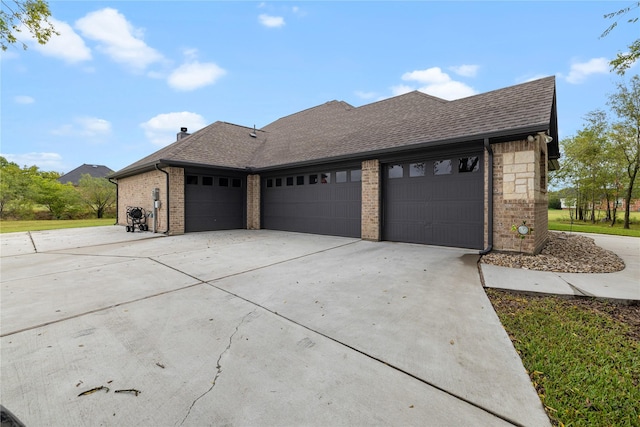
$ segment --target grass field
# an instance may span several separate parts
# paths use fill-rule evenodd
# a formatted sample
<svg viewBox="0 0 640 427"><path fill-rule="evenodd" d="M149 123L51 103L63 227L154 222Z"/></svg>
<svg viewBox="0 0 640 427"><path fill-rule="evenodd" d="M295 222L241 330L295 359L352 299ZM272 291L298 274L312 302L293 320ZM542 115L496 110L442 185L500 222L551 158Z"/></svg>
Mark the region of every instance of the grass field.
<svg viewBox="0 0 640 427"><path fill-rule="evenodd" d="M610 227L608 223L596 222L596 224L591 224L591 222L575 221L572 223L569 212L565 210L549 210L549 229L557 231L594 233L620 235L636 237L640 237L640 212L631 212L631 230L626 230L622 228L623 213L618 216L622 219L613 227ZM112 225L116 220L112 218L105 219L71 220L42 220L16 221L6 220L0 221L0 233L57 229Z"/></svg>
<svg viewBox="0 0 640 427"><path fill-rule="evenodd" d="M568 210L555 210L551 209L548 211L549 225L549 230L571 232L569 231L578 232L593 233L640 237L640 212L630 212L630 230L623 229L624 212L618 212L616 225L612 228L609 223L597 221L594 225L589 221L583 221L571 220L570 213ZM601 218L605 215L601 212L597 212L596 216Z"/></svg>
<svg viewBox="0 0 640 427"><path fill-rule="evenodd" d="M18 221L6 220L0 221L0 233L20 232L29 231L50 230L55 229L88 227L112 225L116 222L114 218L104 218L102 219L66 220L38 220Z"/></svg>
<svg viewBox="0 0 640 427"><path fill-rule="evenodd" d="M637 306L626 306L588 299L567 299L554 296L529 296L488 289L487 293L505 329L508 333L554 426L640 426L640 334L639 330L640 310Z"/></svg>

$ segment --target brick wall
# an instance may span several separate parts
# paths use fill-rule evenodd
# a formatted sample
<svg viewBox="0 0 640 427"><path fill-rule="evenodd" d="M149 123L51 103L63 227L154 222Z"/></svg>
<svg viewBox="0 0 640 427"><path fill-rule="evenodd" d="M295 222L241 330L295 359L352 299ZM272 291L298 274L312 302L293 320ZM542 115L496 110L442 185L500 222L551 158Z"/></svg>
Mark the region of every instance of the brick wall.
<svg viewBox="0 0 640 427"><path fill-rule="evenodd" d="M361 221L361 239L368 240L378 241L381 239L380 218L381 207L380 186L380 163L378 159L368 160L362 162L362 198Z"/></svg>
<svg viewBox="0 0 640 427"><path fill-rule="evenodd" d="M156 230L163 233L167 231L167 212L166 175L159 171L155 170L129 177L118 179L118 224L127 225L126 207L130 206L143 207L147 213L153 213L152 189L159 188L161 206L158 210L156 221ZM184 234L184 172L182 168L165 168L169 174L170 184L170 234ZM153 218L148 218L149 229L153 230Z"/></svg>
<svg viewBox="0 0 640 427"><path fill-rule="evenodd" d="M546 144L542 138L536 136L532 141L526 140L492 144L494 154L493 233L493 246L495 250L520 252L532 254L540 251L546 242L548 235L546 174L547 162L547 149ZM513 225L519 226L524 222L533 231L522 239L516 232L511 230Z"/></svg>
<svg viewBox="0 0 640 427"><path fill-rule="evenodd" d="M261 227L261 222L260 218L261 212L260 208L261 204L261 182L260 175L247 175L247 229L252 230L259 230Z"/></svg>

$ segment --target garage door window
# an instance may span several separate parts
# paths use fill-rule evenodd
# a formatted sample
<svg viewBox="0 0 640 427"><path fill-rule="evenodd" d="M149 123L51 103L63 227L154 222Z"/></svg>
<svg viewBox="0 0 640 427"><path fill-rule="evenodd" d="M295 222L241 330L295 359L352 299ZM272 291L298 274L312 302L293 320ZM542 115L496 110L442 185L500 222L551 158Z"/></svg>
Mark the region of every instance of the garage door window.
<svg viewBox="0 0 640 427"><path fill-rule="evenodd" d="M229 182L228 178L219 178L219 186L223 187L227 187L229 186Z"/></svg>
<svg viewBox="0 0 640 427"><path fill-rule="evenodd" d="M202 185L205 186L212 186L213 184L213 177L209 177L206 176L202 177Z"/></svg>
<svg viewBox="0 0 640 427"><path fill-rule="evenodd" d="M361 177L362 171L359 169L355 170L351 170L350 174L351 178L351 182L359 182L361 181Z"/></svg>
<svg viewBox="0 0 640 427"><path fill-rule="evenodd" d="M282 185L282 178L276 178L275 181L275 186L277 187L281 187Z"/></svg>
<svg viewBox="0 0 640 427"><path fill-rule="evenodd" d="M336 172L336 183L343 183L347 182L347 171L340 171Z"/></svg>
<svg viewBox="0 0 640 427"><path fill-rule="evenodd" d="M477 172L479 169L479 156L473 156L475 157L459 158L459 167L458 169L459 173Z"/></svg>
<svg viewBox="0 0 640 427"><path fill-rule="evenodd" d="M305 177L303 176L297 176L296 179L296 184L299 185L304 185Z"/></svg>
<svg viewBox="0 0 640 427"><path fill-rule="evenodd" d="M232 187L237 188L241 188L242 186L242 180L237 178L232 180Z"/></svg>
<svg viewBox="0 0 640 427"><path fill-rule="evenodd" d="M449 158L449 160L443 160L435 161L434 164L434 175L447 175L452 173L452 162Z"/></svg>
<svg viewBox="0 0 640 427"><path fill-rule="evenodd" d="M403 176L403 166L401 165L390 165L388 168L388 177L391 179L398 178L402 178Z"/></svg>
<svg viewBox="0 0 640 427"><path fill-rule="evenodd" d="M198 176L192 175L187 175L186 178L186 184L189 185L197 185L198 183Z"/></svg>
<svg viewBox="0 0 640 427"><path fill-rule="evenodd" d="M329 184L331 181L331 174L329 173L324 173L322 174L321 175L321 181L320 179L321 184Z"/></svg>
<svg viewBox="0 0 640 427"><path fill-rule="evenodd" d="M267 179L266 182L266 186L269 188L273 187L273 179Z"/></svg>
<svg viewBox="0 0 640 427"><path fill-rule="evenodd" d="M294 184L294 178L292 177L287 177L286 180L286 186L293 186Z"/></svg>
<svg viewBox="0 0 640 427"><path fill-rule="evenodd" d="M410 177L418 177L425 176L425 172L426 166L424 162L420 162L422 163L414 163L410 164Z"/></svg>
<svg viewBox="0 0 640 427"><path fill-rule="evenodd" d="M309 175L309 184L317 184L318 180L318 175L316 174L311 174L313 175Z"/></svg>

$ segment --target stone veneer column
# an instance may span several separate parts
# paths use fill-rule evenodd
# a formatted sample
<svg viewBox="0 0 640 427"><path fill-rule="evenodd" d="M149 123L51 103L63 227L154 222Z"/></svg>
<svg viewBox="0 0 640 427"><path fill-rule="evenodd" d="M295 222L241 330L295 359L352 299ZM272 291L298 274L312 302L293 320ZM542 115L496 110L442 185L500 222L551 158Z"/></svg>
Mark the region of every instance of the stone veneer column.
<svg viewBox="0 0 640 427"><path fill-rule="evenodd" d="M548 238L547 206L547 182L546 178L547 160L547 149L546 144L541 137L537 137L531 141L525 140L492 144L494 155L494 168L493 247L497 250L521 252L531 254L539 253ZM517 233L511 230L512 225L520 226L524 220L533 231L522 239Z"/></svg>
<svg viewBox="0 0 640 427"><path fill-rule="evenodd" d="M362 162L362 186L361 229L361 239L377 241L381 240L380 217L381 208L380 187L380 163L378 159L368 160Z"/></svg>
<svg viewBox="0 0 640 427"><path fill-rule="evenodd" d="M247 229L252 230L258 230L261 228L260 217L261 213L260 210L261 198L260 175L247 175Z"/></svg>

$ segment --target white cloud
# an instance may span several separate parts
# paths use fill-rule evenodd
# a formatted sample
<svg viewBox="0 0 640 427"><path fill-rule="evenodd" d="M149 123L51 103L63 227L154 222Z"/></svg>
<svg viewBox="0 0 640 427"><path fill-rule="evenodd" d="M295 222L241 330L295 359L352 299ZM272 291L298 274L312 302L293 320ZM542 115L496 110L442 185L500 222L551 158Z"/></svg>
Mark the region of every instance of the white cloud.
<svg viewBox="0 0 640 427"><path fill-rule="evenodd" d="M43 55L61 59L69 63L75 63L92 60L91 50L86 46L84 41L73 29L68 23L53 18L49 18L50 21L59 35L53 35L46 44L42 45L38 43L26 27L22 24L21 33L29 36L29 43L33 49L43 54Z"/></svg>
<svg viewBox="0 0 640 427"><path fill-rule="evenodd" d="M14 96L14 100L16 103L25 105L34 103L35 101L35 99L33 97L24 95Z"/></svg>
<svg viewBox="0 0 640 427"><path fill-rule="evenodd" d="M393 96L397 96L408 93L416 89L413 89L415 88L405 85L400 84L402 85L396 85L391 87L391 89Z"/></svg>
<svg viewBox="0 0 640 427"><path fill-rule="evenodd" d="M214 63L201 63L197 61L193 61L182 65L172 72L168 79L168 84L175 89L184 91L188 91L212 84L227 72Z"/></svg>
<svg viewBox="0 0 640 427"><path fill-rule="evenodd" d="M8 161L16 163L21 167L26 166L28 167L36 165L42 170L48 171L55 170L57 171L64 170L64 166L61 155L57 153L41 152L29 152L31 153L15 154L0 154L3 158L4 156Z"/></svg>
<svg viewBox="0 0 640 427"><path fill-rule="evenodd" d="M265 14L260 14L258 18L259 18L259 22L264 26L270 28L278 28L284 26L285 24L284 18L279 16L272 16Z"/></svg>
<svg viewBox="0 0 640 427"><path fill-rule="evenodd" d="M477 94L477 91L462 82L455 81L452 81L441 84L428 85L417 89L420 91L436 97L448 100L453 100L463 98Z"/></svg>
<svg viewBox="0 0 640 427"><path fill-rule="evenodd" d="M152 118L146 122L139 124L144 129L145 135L150 142L154 144L164 146L176 141L176 135L179 131L181 127L187 127L190 134L206 126L205 119L200 115L196 113L183 111L185 112L176 112L160 114Z"/></svg>
<svg viewBox="0 0 640 427"><path fill-rule="evenodd" d="M459 66L452 66L448 68L458 75L465 77L475 77L479 68L479 65L461 65Z"/></svg>
<svg viewBox="0 0 640 427"><path fill-rule="evenodd" d="M451 79L448 74L444 73L439 67L433 67L423 70L418 70L406 73L402 75L402 80L409 81L416 81L420 83L437 84L442 84L451 81Z"/></svg>
<svg viewBox="0 0 640 427"><path fill-rule="evenodd" d="M183 50L183 54L187 60L193 60L197 59L198 53L198 49L196 48L186 48L184 49Z"/></svg>
<svg viewBox="0 0 640 427"><path fill-rule="evenodd" d="M133 71L141 72L151 64L164 60L163 56L157 51L146 44L143 40L143 30L134 28L132 24L116 9L106 8L88 14L76 21L75 25L85 37L98 41L100 49L114 61L131 67Z"/></svg>
<svg viewBox="0 0 640 427"><path fill-rule="evenodd" d="M439 67L433 67L423 70L417 70L403 74L402 80L409 81L414 81L422 85L417 90L433 96L449 100L458 99L474 95L478 92L471 87L459 81L452 80L450 76L442 71ZM406 85L399 85L391 88L395 95L406 93L414 89Z"/></svg>
<svg viewBox="0 0 640 427"><path fill-rule="evenodd" d="M91 138L107 135L111 132L112 127L110 122L106 120L93 117L78 117L73 120L74 124L66 124L62 125L57 128L52 130L51 133L58 136L71 136Z"/></svg>
<svg viewBox="0 0 640 427"><path fill-rule="evenodd" d="M573 84L578 84L584 82L589 75L594 74L609 74L609 60L603 57L590 59L589 61L581 63L572 63L569 74L566 77L567 82Z"/></svg>
<svg viewBox="0 0 640 427"><path fill-rule="evenodd" d="M374 92L357 91L356 90L355 95L362 99L364 99L366 100L375 98L378 95Z"/></svg>

